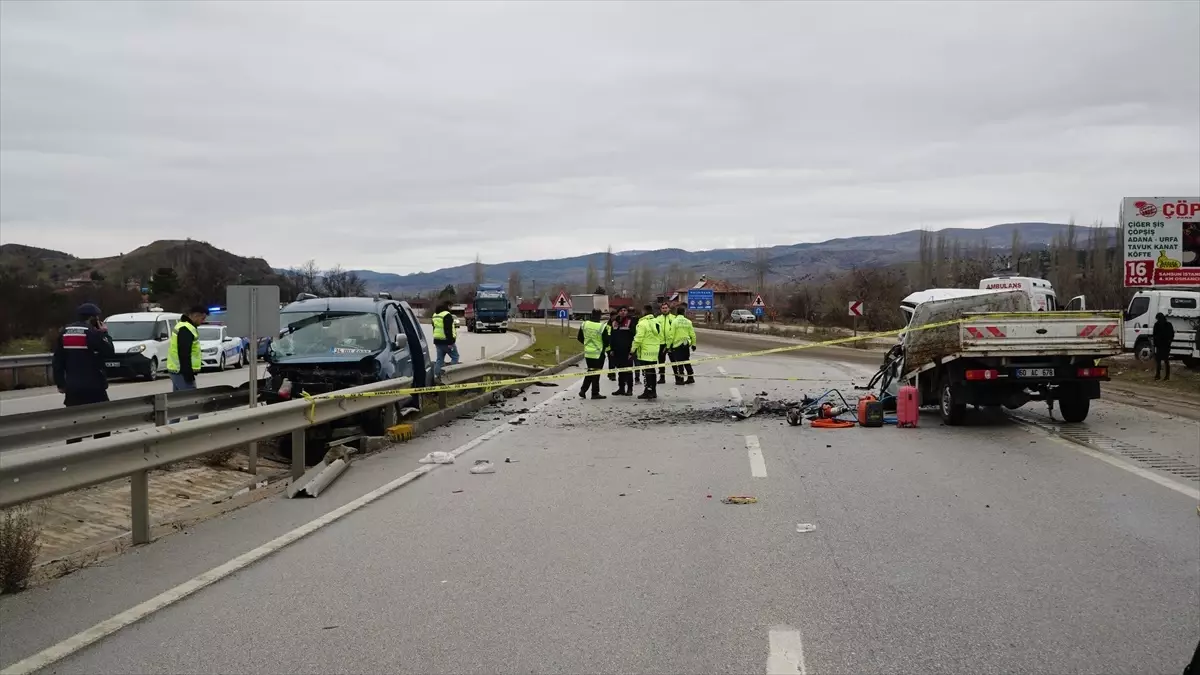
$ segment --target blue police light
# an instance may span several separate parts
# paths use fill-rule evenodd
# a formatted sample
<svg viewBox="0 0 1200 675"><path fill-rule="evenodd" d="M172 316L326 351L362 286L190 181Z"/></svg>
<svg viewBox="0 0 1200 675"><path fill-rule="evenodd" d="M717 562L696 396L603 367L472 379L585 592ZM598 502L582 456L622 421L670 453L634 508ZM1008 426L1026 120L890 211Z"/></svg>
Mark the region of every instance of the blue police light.
<svg viewBox="0 0 1200 675"><path fill-rule="evenodd" d="M214 313L222 311L222 307L218 306L214 306L208 308L209 313Z"/></svg>

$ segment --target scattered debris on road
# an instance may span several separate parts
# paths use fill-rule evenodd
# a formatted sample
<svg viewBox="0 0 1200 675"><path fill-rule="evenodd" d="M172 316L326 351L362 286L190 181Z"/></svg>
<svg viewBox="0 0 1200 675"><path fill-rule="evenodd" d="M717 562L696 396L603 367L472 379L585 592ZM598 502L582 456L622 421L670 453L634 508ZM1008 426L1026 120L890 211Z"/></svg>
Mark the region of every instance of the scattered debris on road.
<svg viewBox="0 0 1200 675"><path fill-rule="evenodd" d="M495 474L495 469L494 464L488 460L475 460L474 465L469 470L470 473L475 474Z"/></svg>
<svg viewBox="0 0 1200 675"><path fill-rule="evenodd" d="M450 452L434 451L419 460L419 463L428 464L450 464L455 462L454 457Z"/></svg>
<svg viewBox="0 0 1200 675"><path fill-rule="evenodd" d="M805 533L812 532L816 530L816 526L811 523L797 523L796 533Z"/></svg>
<svg viewBox="0 0 1200 675"><path fill-rule="evenodd" d="M460 489L458 490L456 490L452 491L452 494L459 494L464 492L464 490Z"/></svg>
<svg viewBox="0 0 1200 675"><path fill-rule="evenodd" d="M754 504L758 501L756 497L750 496L730 496L720 500L725 504L735 505L750 504Z"/></svg>

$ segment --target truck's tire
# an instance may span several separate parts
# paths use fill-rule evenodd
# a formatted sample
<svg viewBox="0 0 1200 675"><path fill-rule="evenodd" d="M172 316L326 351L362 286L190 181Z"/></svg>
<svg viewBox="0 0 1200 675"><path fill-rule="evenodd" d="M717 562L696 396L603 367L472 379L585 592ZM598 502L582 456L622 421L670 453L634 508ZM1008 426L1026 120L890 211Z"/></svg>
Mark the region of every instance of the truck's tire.
<svg viewBox="0 0 1200 675"><path fill-rule="evenodd" d="M944 375L941 381L938 392L938 402L940 415L944 423L948 426L956 426L961 424L966 414L966 403L959 403L954 395L954 390L949 375Z"/></svg>
<svg viewBox="0 0 1200 675"><path fill-rule="evenodd" d="M1058 399L1059 409L1064 421L1070 423L1080 423L1086 420L1090 410L1090 399L1080 392L1073 390L1068 390L1063 392L1063 396Z"/></svg>
<svg viewBox="0 0 1200 675"><path fill-rule="evenodd" d="M1148 362L1154 360L1154 351L1152 341L1148 338L1141 338L1135 343L1134 352L1135 358L1140 361Z"/></svg>

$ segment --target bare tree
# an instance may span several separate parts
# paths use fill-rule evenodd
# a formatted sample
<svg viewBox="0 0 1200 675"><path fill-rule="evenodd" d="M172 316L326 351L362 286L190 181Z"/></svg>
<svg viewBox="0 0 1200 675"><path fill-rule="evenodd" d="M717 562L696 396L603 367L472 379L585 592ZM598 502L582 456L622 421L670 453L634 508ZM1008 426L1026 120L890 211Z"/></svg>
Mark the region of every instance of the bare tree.
<svg viewBox="0 0 1200 675"><path fill-rule="evenodd" d="M319 268L314 260L310 259L297 268L293 268L293 272L297 283L298 292L312 293L314 294L320 291L320 279L321 273Z"/></svg>
<svg viewBox="0 0 1200 675"><path fill-rule="evenodd" d="M484 271L484 266L479 255L477 253L473 266L473 282L476 287L483 283L485 278Z"/></svg>
<svg viewBox="0 0 1200 675"><path fill-rule="evenodd" d="M1012 233L1009 268L1018 274L1021 274L1021 258L1022 254L1020 233L1018 229L1014 228Z"/></svg>
<svg viewBox="0 0 1200 675"><path fill-rule="evenodd" d="M761 293L764 291L767 279L772 270L770 250L761 246L757 246L754 251L754 255L752 263L752 267L756 283L755 291Z"/></svg>
<svg viewBox="0 0 1200 675"><path fill-rule="evenodd" d="M354 272L346 270L339 265L335 265L334 267L326 271L321 281L322 290L325 295L332 297L358 297L366 295L366 283Z"/></svg>
<svg viewBox="0 0 1200 675"><path fill-rule="evenodd" d="M589 257L586 274L585 287L589 291L597 286L597 272L593 260Z"/></svg>
<svg viewBox="0 0 1200 675"><path fill-rule="evenodd" d="M615 285L614 266L614 257L611 245L609 245L605 254L603 285L612 292L616 289L609 288Z"/></svg>
<svg viewBox="0 0 1200 675"><path fill-rule="evenodd" d="M508 279L508 293L511 298L520 298L522 293L522 278L519 268L513 267L510 271Z"/></svg>

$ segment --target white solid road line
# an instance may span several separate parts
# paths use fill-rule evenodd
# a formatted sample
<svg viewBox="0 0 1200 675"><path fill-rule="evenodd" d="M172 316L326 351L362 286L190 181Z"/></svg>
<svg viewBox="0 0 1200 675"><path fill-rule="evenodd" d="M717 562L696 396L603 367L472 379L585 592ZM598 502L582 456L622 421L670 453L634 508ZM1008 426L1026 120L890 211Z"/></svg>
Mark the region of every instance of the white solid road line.
<svg viewBox="0 0 1200 675"><path fill-rule="evenodd" d="M1168 478L1159 474L1099 451L1086 447L1043 430L1038 427L1022 422L1018 419L1018 425L1029 433L1050 438L1071 449L1094 458L1187 496L1196 501L1200 501L1200 490Z"/></svg>
<svg viewBox="0 0 1200 675"><path fill-rule="evenodd" d="M789 626L779 625L771 628L769 632L769 646L770 650L766 670L767 675L807 675L802 639L799 631Z"/></svg>
<svg viewBox="0 0 1200 675"><path fill-rule="evenodd" d="M352 501L223 564L68 638L29 657L0 670L0 675L22 675L40 670L150 615L175 603L212 584L278 551L312 533L373 502L437 468L439 464L426 464ZM507 421L450 452L457 457L513 428ZM535 406L527 415L534 414L571 392L564 391Z"/></svg>
<svg viewBox="0 0 1200 675"><path fill-rule="evenodd" d="M745 443L748 453L750 464L752 477L761 478L767 477L767 473L764 459L758 437L755 435L747 435L745 438Z"/></svg>

